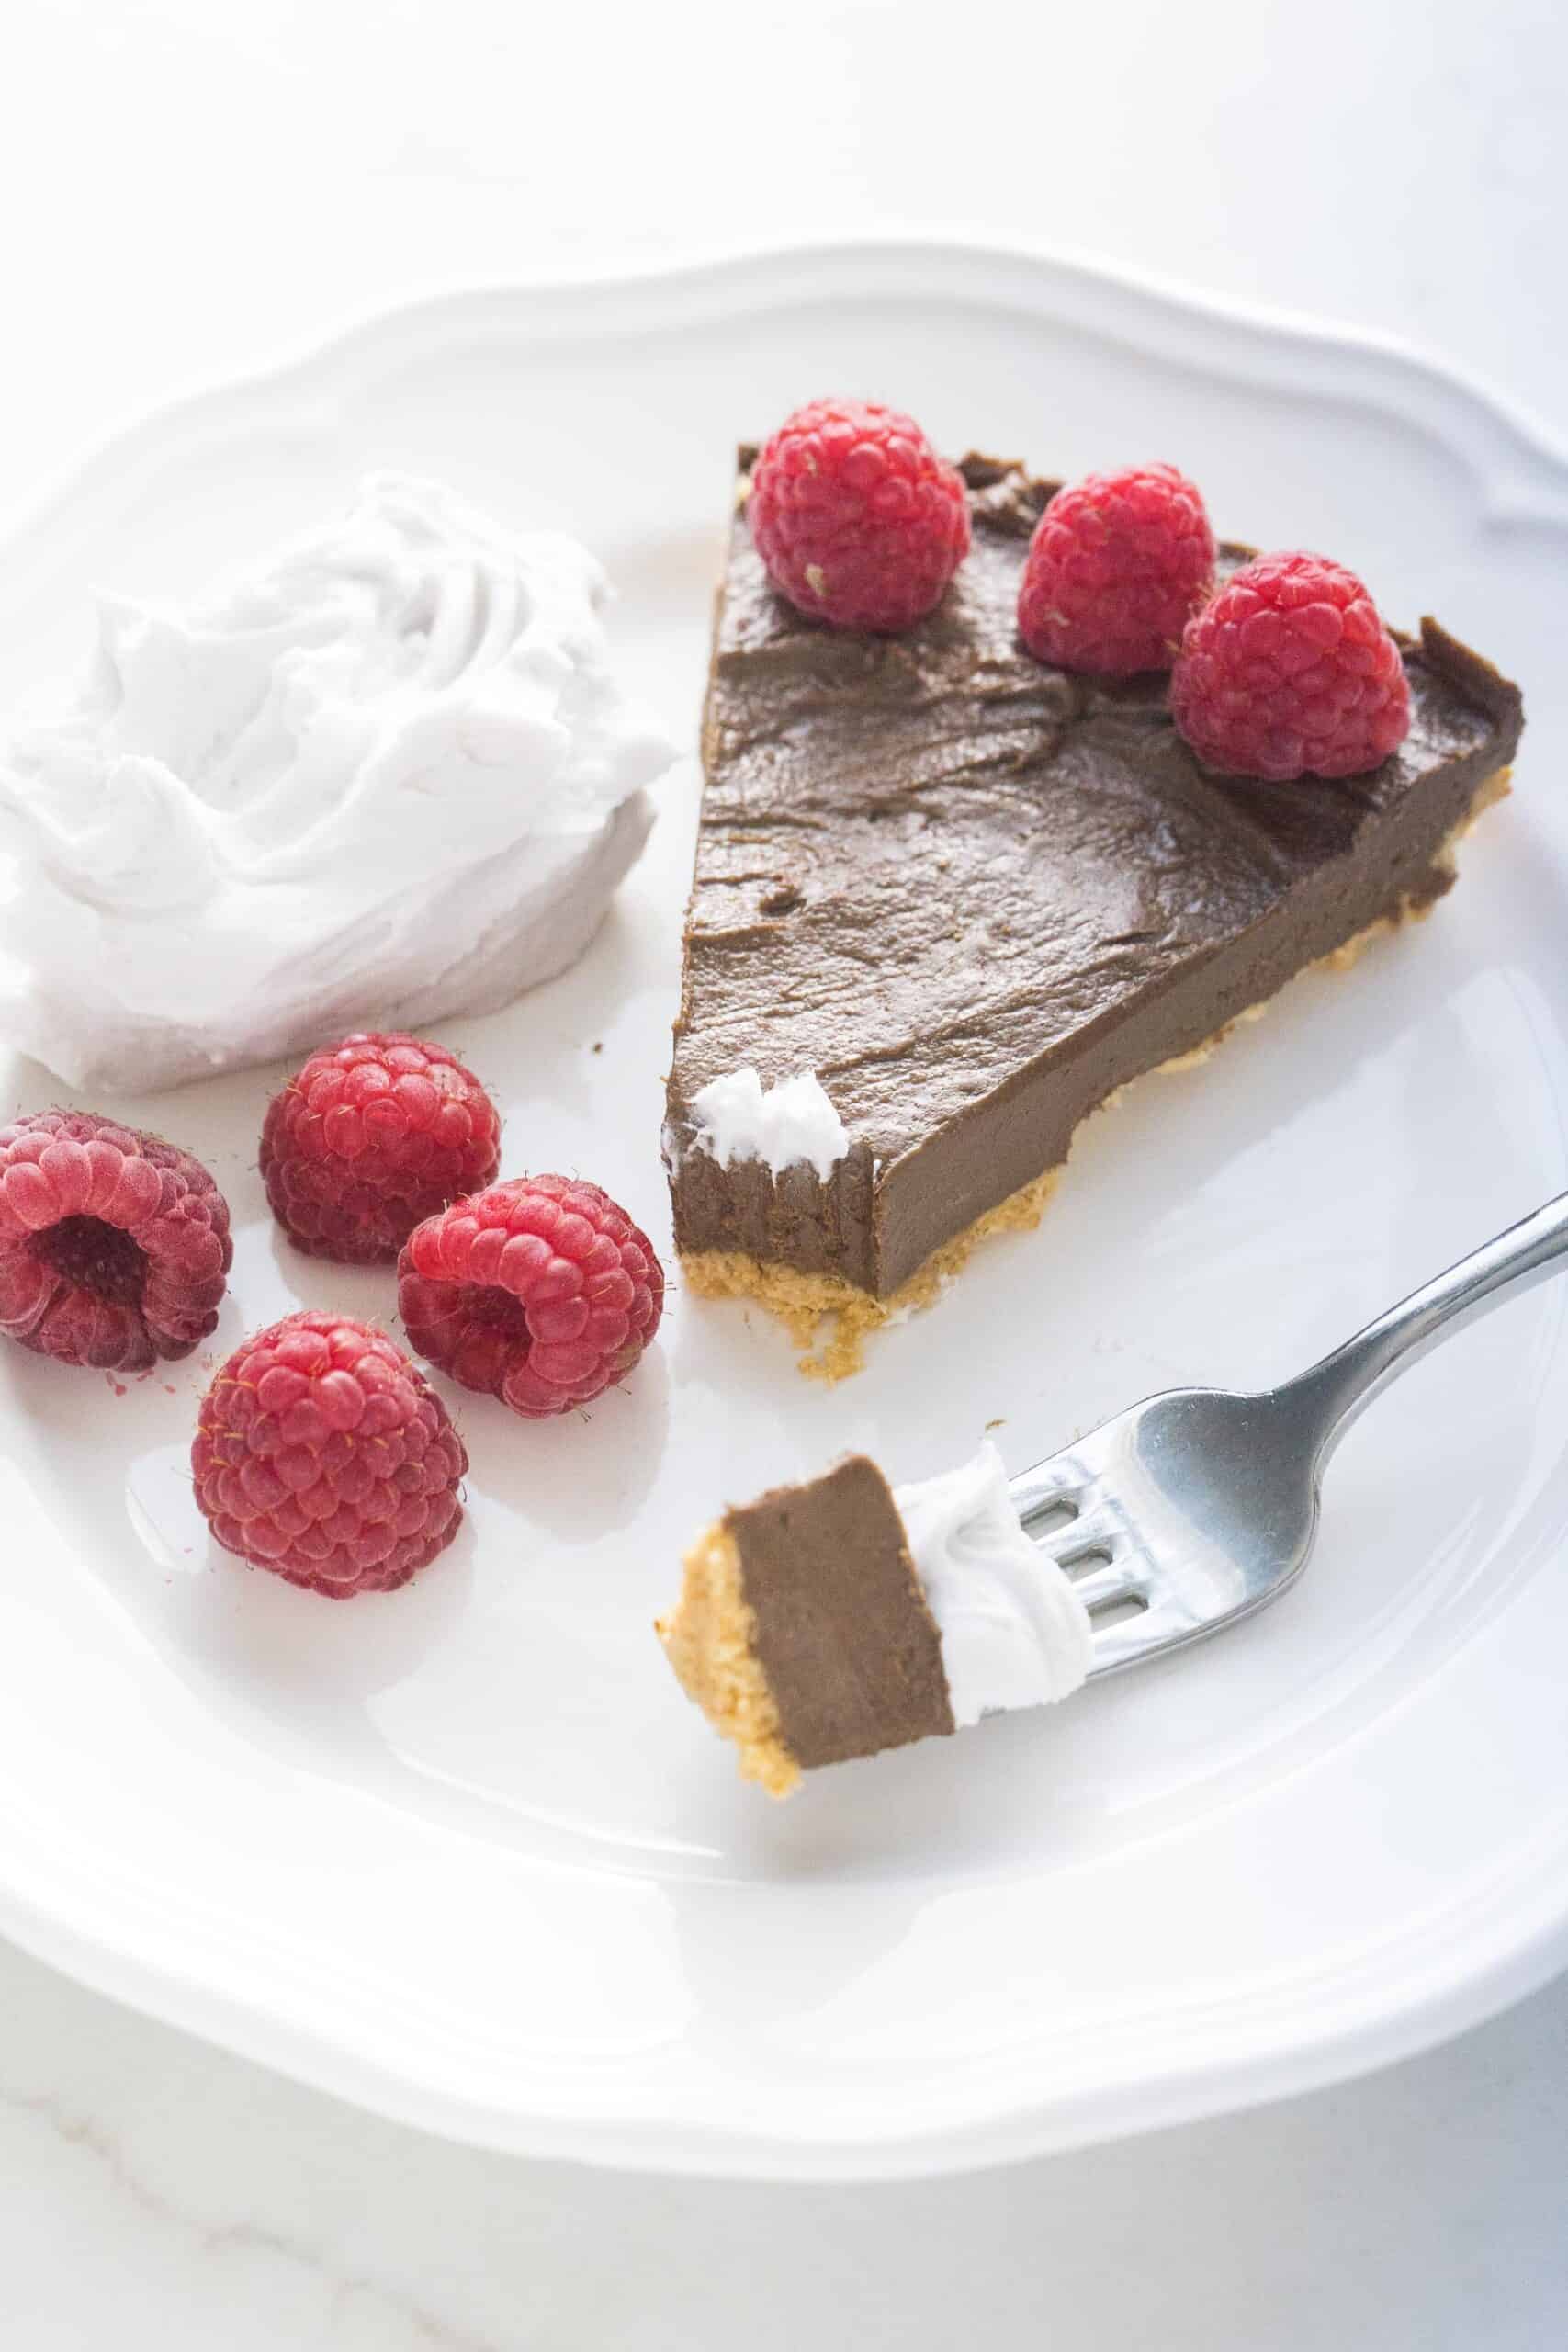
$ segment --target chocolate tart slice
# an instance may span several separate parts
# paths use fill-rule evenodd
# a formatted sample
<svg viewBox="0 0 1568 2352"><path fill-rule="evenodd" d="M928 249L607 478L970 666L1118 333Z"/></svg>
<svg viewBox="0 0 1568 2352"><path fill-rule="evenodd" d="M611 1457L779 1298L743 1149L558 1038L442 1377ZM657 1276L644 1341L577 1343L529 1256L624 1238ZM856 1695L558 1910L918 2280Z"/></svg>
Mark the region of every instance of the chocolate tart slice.
<svg viewBox="0 0 1568 2352"><path fill-rule="evenodd" d="M728 1511L686 1554L681 1603L656 1629L682 1687L739 1753L741 1773L775 1795L790 1794L804 1770L954 1730L936 1626L925 1603L889 1486L873 1462L852 1456L813 1483L772 1490L749 1506Z"/></svg>
<svg viewBox="0 0 1568 2352"><path fill-rule="evenodd" d="M1063 1570L1039 1550L1017 1521L999 1453L987 1442L969 1464L897 1489L867 1456L852 1455L816 1479L771 1490L709 1526L685 1555L680 1601L655 1627L682 1689L738 1751L741 1773L776 1797L792 1793L805 1772L961 1730L992 1713L1060 1701L1083 1683L1091 1659L1089 1616Z"/></svg>
<svg viewBox="0 0 1568 2352"><path fill-rule="evenodd" d="M827 1346L802 1367L832 1378L857 1368L864 1332L907 1307L928 1303L984 1235L1035 1223L1079 1121L1134 1077L1196 1055L1308 965L1346 961L1371 931L1427 909L1451 886L1453 843L1506 783L1523 718L1519 690L1430 620L1402 644L1412 692L1412 729L1397 754L1355 779L1268 785L1209 772L1174 732L1161 675L1120 682L1079 677L1036 662L1017 642L1016 594L1032 530L1057 485L985 457L965 458L974 547L938 611L897 638L836 631L804 618L773 594L748 533L743 491L754 451L740 451L741 487L717 612L704 733L705 781L665 1127L677 1246L691 1290L755 1298L784 1317L807 1349L824 1317L836 1317ZM1222 572L1253 551L1226 545Z"/></svg>

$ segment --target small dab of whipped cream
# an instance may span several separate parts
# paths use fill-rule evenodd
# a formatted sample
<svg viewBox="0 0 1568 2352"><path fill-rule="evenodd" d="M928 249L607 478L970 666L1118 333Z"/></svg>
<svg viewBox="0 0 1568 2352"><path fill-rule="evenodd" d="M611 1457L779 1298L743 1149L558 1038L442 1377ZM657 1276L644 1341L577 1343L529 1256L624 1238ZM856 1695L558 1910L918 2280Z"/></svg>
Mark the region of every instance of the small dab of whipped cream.
<svg viewBox="0 0 1568 2352"><path fill-rule="evenodd" d="M711 1080L693 1097L691 1148L707 1152L725 1169L737 1160L761 1159L776 1179L790 1165L807 1164L824 1183L851 1147L846 1128L816 1074L808 1069L765 1089L756 1069L747 1066Z"/></svg>
<svg viewBox="0 0 1568 2352"><path fill-rule="evenodd" d="M358 1023L418 1028L457 1012L491 1011L576 959L646 840L653 811L643 789L671 765L673 747L625 699L609 669L601 619L608 586L596 560L563 534L506 532L435 484L386 475L367 480L348 512L183 613L103 596L96 664L65 706L0 741L0 843L15 854L8 904L0 872L0 1032L79 1088L135 1092L299 1050Z"/></svg>
<svg viewBox="0 0 1568 2352"><path fill-rule="evenodd" d="M893 1490L932 1617L938 1625L954 1724L962 1729L991 1713L1058 1701L1082 1685L1089 1671L1091 1645L1089 1617L1066 1573L1027 1536L1013 1509L1000 1453L987 1440L971 1462L951 1472Z"/></svg>

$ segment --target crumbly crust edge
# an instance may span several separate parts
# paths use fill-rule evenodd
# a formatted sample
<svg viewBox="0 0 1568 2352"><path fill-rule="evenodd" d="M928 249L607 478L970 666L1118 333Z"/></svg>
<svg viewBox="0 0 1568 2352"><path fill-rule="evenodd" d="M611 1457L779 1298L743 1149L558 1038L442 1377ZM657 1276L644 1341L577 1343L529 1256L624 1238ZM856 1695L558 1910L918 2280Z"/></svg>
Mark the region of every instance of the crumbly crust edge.
<svg viewBox="0 0 1568 2352"><path fill-rule="evenodd" d="M683 1556L682 1589L674 1611L655 1622L655 1631L680 1684L718 1733L737 1747L741 1777L756 1782L772 1797L786 1798L799 1783L802 1769L784 1741L776 1702L755 1650L756 1617L745 1596L739 1549L722 1520L705 1530Z"/></svg>

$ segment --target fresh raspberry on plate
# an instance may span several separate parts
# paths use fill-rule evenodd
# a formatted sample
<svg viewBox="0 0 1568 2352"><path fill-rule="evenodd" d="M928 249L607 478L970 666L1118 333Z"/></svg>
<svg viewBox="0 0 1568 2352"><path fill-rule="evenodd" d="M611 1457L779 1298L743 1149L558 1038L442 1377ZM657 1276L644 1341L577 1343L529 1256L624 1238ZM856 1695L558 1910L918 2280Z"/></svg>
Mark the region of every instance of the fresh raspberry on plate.
<svg viewBox="0 0 1568 2352"><path fill-rule="evenodd" d="M506 1181L430 1218L412 1234L399 1261L400 1308L414 1349L464 1385L493 1396L525 1418L547 1418L589 1401L633 1368L659 1327L663 1303L664 1272L647 1237L601 1188L591 1182L548 1173Z"/></svg>
<svg viewBox="0 0 1568 2352"><path fill-rule="evenodd" d="M197 1501L220 1544L248 1561L333 1599L396 1588L433 1560L454 1537L463 1514L459 1488L468 1458L444 1405L419 1370L384 1332L345 1317L309 1309L247 1339L218 1373L202 1404L191 1457Z"/></svg>
<svg viewBox="0 0 1568 2352"><path fill-rule="evenodd" d="M1409 686L1400 651L1362 582L1348 570L1314 553L1266 554L1237 570L1189 624L1171 681L1170 704L1177 729L1198 754L1216 769L1272 781L1291 781L1309 773L1330 778L1356 775L1376 766L1403 742L1410 724Z"/></svg>
<svg viewBox="0 0 1568 2352"><path fill-rule="evenodd" d="M354 1264L392 1263L407 1237L424 1217L490 1182L498 1168L500 1119L479 1080L443 1046L404 1035L363 1033L316 1051L268 1105L262 1134L260 1169L274 1215L297 1246L307 1253Z"/></svg>
<svg viewBox="0 0 1568 2352"><path fill-rule="evenodd" d="M1056 492L1034 529L1021 584L1018 624L1024 645L1036 659L1075 671L1120 676L1172 666L1187 621L1211 588L1215 559L1215 541L1200 492L1174 468L1163 462L1089 476Z"/></svg>
<svg viewBox="0 0 1568 2352"><path fill-rule="evenodd" d="M187 1355L214 1329L232 1255L228 1205L209 1171L184 1149L95 1114L51 1110L0 1126L0 1332L63 1363L129 1372Z"/></svg>
<svg viewBox="0 0 1568 2352"><path fill-rule="evenodd" d="M763 447L752 471L748 511L752 538L775 588L802 613L840 628L892 633L911 626L936 606L971 543L968 502L963 477L931 448L919 426L907 415L871 401L820 398L795 411Z"/></svg>

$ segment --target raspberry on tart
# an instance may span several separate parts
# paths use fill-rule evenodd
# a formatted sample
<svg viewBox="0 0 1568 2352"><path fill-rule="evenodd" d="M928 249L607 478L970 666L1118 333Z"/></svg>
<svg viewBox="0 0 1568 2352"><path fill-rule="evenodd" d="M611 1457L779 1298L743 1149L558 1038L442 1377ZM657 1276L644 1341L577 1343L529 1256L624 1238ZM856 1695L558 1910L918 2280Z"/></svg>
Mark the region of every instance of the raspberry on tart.
<svg viewBox="0 0 1568 2352"><path fill-rule="evenodd" d="M819 398L793 412L761 449L752 472L747 503L752 537L774 587L801 613L840 628L894 634L921 619L937 605L970 546L969 504L957 469L938 456L913 418L872 401Z"/></svg>
<svg viewBox="0 0 1568 2352"><path fill-rule="evenodd" d="M1019 591L1019 628L1023 643L1037 659L1077 672L1121 676L1172 666L1188 619L1210 591L1217 549L1202 499L1196 486L1168 464L1151 464L1084 478L1055 492L1033 532Z"/></svg>
<svg viewBox="0 0 1568 2352"><path fill-rule="evenodd" d="M348 1317L307 1309L249 1338L219 1372L203 1402L191 1457L197 1502L219 1544L247 1561L333 1599L400 1587L452 1541L463 1515L459 1488L468 1456L444 1405L422 1374L385 1333Z"/></svg>
<svg viewBox="0 0 1568 2352"><path fill-rule="evenodd" d="M1273 781L1293 781L1309 775L1333 780L1374 769L1404 741L1411 725L1411 689L1401 652L1361 581L1343 566L1307 552L1265 554L1239 567L1188 625L1171 682L1171 711L1177 729L1192 750L1216 770Z"/></svg>
<svg viewBox="0 0 1568 2352"><path fill-rule="evenodd" d="M817 625L773 593L748 500L738 498L716 624L703 737L705 776L663 1136L677 1248L688 1293L757 1300L788 1323L823 1377L854 1369L867 1333L935 1299L982 1238L1036 1223L1081 1121L1140 1074L1194 1055L1298 973L1436 901L1453 883L1452 846L1479 812L1503 794L1523 722L1519 689L1431 620L1397 647L1410 722L1397 758L1381 757L1404 714L1393 674L1384 724L1352 757L1379 760L1353 789L1309 775L1286 793L1227 776L1178 733L1167 677L1075 675L1032 658L1019 636L1020 594L1032 544L1064 490L1015 462L973 454L961 460L974 543L942 608L896 639ZM809 1080L825 1114L802 1134L720 1149L709 1108L743 1080L767 1102ZM1182 675L1257 550L1233 542L1215 549L1221 593L1190 622L1174 695L1182 717ZM1382 678L1387 652L1353 595L1342 611L1283 624L1282 638L1332 625ZM757 458L742 445L742 486Z"/></svg>
<svg viewBox="0 0 1568 2352"><path fill-rule="evenodd" d="M430 1218L412 1234L399 1261L400 1309L413 1348L463 1385L494 1396L525 1418L547 1418L590 1401L633 1368L658 1329L663 1304L664 1272L648 1238L598 1185L547 1173L506 1181Z"/></svg>
<svg viewBox="0 0 1568 2352"><path fill-rule="evenodd" d="M96 1114L51 1110L0 1125L0 1332L63 1363L125 1372L187 1356L215 1328L232 1255L229 1206L209 1171L188 1152Z"/></svg>
<svg viewBox="0 0 1568 2352"><path fill-rule="evenodd" d="M491 1181L499 1163L500 1117L479 1080L444 1046L402 1034L357 1033L315 1052L269 1104L261 1137L260 1169L274 1215L296 1246L309 1254L354 1264L391 1264L410 1233L423 1218Z"/></svg>

